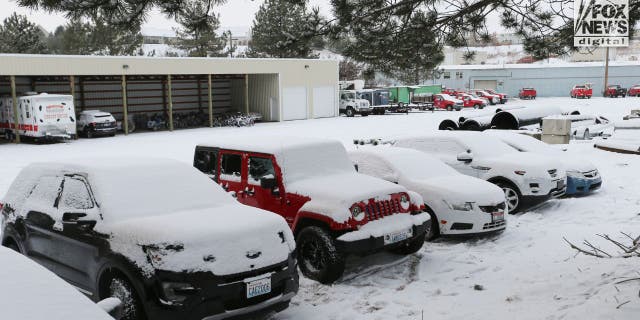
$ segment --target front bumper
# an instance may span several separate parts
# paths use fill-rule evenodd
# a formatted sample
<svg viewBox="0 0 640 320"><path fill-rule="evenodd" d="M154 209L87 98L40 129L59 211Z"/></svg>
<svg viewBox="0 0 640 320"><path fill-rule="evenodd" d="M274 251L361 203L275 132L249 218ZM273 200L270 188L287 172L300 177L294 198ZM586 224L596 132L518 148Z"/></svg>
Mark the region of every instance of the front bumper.
<svg viewBox="0 0 640 320"><path fill-rule="evenodd" d="M293 253L288 260L272 266L248 272L225 276L215 276L208 272L180 273L161 271L156 272L157 280L152 291L145 302L145 308L149 319L168 320L174 319L189 320L215 320L241 316L256 316L284 310L293 296L297 293L299 286L299 278ZM185 300L179 304L166 301L162 292L162 282L172 282L187 283L196 288L192 293L184 294ZM247 285L244 280L268 274L271 276L271 292L257 297L247 298Z"/></svg>
<svg viewBox="0 0 640 320"><path fill-rule="evenodd" d="M567 183L566 194L568 195L581 194L585 194L596 190L600 188L602 184L602 181L600 177L594 178L587 178L567 177Z"/></svg>
<svg viewBox="0 0 640 320"><path fill-rule="evenodd" d="M390 244L385 244L385 235L371 236L362 239L354 240L349 240L339 239L343 236L337 238L336 245L339 251L348 254L365 255L401 246L406 243L414 240L426 233L431 225L430 219L427 216L426 221L418 224L410 223L411 224L400 225L391 232L394 232L411 228L412 232L412 236L402 241ZM426 213L420 213L420 215L429 215ZM353 231L349 233L356 233L361 231Z"/></svg>
<svg viewBox="0 0 640 320"><path fill-rule="evenodd" d="M500 212L502 215L494 215L489 212L485 212L477 208L471 211L459 211L449 210L443 214L436 214L439 220L440 235L445 236L480 235L500 231L505 229L507 224L504 212L504 210L489 210L491 211Z"/></svg>

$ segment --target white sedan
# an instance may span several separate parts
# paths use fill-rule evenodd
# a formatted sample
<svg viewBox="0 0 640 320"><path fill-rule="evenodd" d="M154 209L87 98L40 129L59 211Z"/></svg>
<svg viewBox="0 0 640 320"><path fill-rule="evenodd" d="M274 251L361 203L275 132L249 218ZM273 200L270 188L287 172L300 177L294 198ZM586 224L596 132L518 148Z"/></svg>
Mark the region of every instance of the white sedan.
<svg viewBox="0 0 640 320"><path fill-rule="evenodd" d="M357 167L359 172L402 185L408 189L419 193L424 199L428 210L431 216L432 225L428 238L432 239L440 235L468 235L492 233L504 230L506 226L504 215L506 209L505 196L502 190L495 185L480 179L463 175L439 160L419 151L410 149L381 146L376 147L366 146L354 151L350 151L349 156Z"/></svg>

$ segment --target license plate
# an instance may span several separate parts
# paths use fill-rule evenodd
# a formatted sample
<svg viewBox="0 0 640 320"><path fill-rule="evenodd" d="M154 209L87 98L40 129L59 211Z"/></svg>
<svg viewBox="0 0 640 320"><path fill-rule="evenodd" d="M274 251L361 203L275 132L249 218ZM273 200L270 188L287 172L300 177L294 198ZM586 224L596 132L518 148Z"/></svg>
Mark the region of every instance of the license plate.
<svg viewBox="0 0 640 320"><path fill-rule="evenodd" d="M492 215L492 222L495 222L504 220L504 212L493 212Z"/></svg>
<svg viewBox="0 0 640 320"><path fill-rule="evenodd" d="M388 234L384 236L384 241L385 245L395 243L406 240L412 236L412 230L406 230L404 231L397 232L389 234Z"/></svg>
<svg viewBox="0 0 640 320"><path fill-rule="evenodd" d="M247 298L251 298L262 295L267 294L271 292L271 277L261 279L252 281L246 284L247 292Z"/></svg>

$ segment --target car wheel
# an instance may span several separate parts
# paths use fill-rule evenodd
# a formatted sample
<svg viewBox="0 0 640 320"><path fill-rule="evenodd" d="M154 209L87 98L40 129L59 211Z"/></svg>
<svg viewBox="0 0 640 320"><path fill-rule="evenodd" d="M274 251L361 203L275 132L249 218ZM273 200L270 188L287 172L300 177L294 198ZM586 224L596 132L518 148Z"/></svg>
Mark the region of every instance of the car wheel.
<svg viewBox="0 0 640 320"><path fill-rule="evenodd" d="M121 320L147 320L139 297L134 287L128 280L121 276L115 275L109 281L106 288L102 298L112 297L117 298L122 302L123 308Z"/></svg>
<svg viewBox="0 0 640 320"><path fill-rule="evenodd" d="M355 116L355 112L353 108L349 107L345 112L345 115L348 117L353 117Z"/></svg>
<svg viewBox="0 0 640 320"><path fill-rule="evenodd" d="M307 277L324 284L332 283L341 277L345 268L345 260L342 254L338 250L333 239L324 229L315 226L311 226L303 229L299 234L297 238L298 254L299 265L302 273Z"/></svg>
<svg viewBox="0 0 640 320"><path fill-rule="evenodd" d="M429 213L431 221L431 224L429 228L426 233L426 239L427 241L431 241L437 239L440 235L439 225L439 221L434 213L428 206L426 210Z"/></svg>
<svg viewBox="0 0 640 320"><path fill-rule="evenodd" d="M497 182L496 185L502 189L505 194L509 214L514 214L518 212L521 206L521 195L518 189L513 184L506 182Z"/></svg>
<svg viewBox="0 0 640 320"><path fill-rule="evenodd" d="M398 247L392 249L391 252L402 255L409 255L415 253L421 249L427 237L427 233L425 232L403 243Z"/></svg>

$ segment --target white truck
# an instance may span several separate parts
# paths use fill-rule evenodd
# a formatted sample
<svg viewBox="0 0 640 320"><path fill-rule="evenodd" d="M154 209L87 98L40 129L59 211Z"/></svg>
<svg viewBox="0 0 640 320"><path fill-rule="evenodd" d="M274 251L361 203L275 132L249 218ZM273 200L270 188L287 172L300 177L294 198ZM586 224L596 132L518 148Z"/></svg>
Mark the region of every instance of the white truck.
<svg viewBox="0 0 640 320"><path fill-rule="evenodd" d="M13 99L10 97L4 97L0 98L0 133L3 133L5 138L11 140L17 135L37 140L71 139L76 137L76 117L73 99L72 95L51 95L44 93L39 94L27 95L17 97L18 124L16 126L13 109Z"/></svg>
<svg viewBox="0 0 640 320"><path fill-rule="evenodd" d="M372 111L371 105L368 100L358 98L357 91L353 90L340 90L340 113L344 114L348 117L352 117L359 113L362 116L368 116Z"/></svg>

